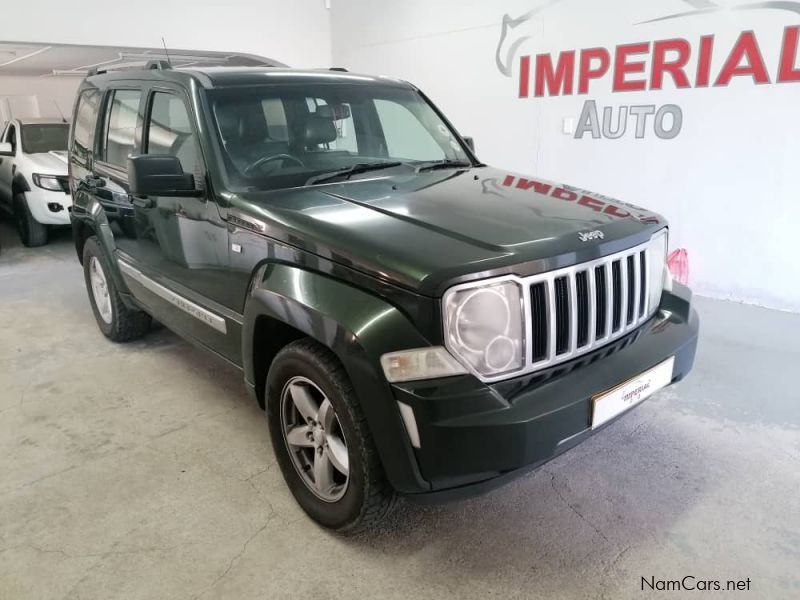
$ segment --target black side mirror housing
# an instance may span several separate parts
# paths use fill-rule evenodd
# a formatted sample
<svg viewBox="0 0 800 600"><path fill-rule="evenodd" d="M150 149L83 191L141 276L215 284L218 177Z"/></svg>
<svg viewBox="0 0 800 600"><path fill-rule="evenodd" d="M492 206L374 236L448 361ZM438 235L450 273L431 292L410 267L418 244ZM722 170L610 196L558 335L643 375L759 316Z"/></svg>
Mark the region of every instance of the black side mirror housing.
<svg viewBox="0 0 800 600"><path fill-rule="evenodd" d="M475 151L475 145L474 140L473 138L469 136L464 136L463 139L465 143L470 149L474 154Z"/></svg>
<svg viewBox="0 0 800 600"><path fill-rule="evenodd" d="M130 193L136 196L198 196L202 191L195 189L194 176L190 173L184 173L180 160L176 156L168 155L147 154L129 157L128 162L128 169Z"/></svg>

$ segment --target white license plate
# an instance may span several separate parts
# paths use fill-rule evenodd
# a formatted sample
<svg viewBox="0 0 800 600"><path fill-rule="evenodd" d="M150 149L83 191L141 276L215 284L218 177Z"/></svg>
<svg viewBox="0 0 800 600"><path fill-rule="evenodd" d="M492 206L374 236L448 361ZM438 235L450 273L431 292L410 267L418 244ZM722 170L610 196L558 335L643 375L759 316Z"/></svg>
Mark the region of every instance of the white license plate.
<svg viewBox="0 0 800 600"><path fill-rule="evenodd" d="M662 363L606 392L593 396L592 429L601 425L644 400L652 394L670 384L673 375L674 357L670 357Z"/></svg>

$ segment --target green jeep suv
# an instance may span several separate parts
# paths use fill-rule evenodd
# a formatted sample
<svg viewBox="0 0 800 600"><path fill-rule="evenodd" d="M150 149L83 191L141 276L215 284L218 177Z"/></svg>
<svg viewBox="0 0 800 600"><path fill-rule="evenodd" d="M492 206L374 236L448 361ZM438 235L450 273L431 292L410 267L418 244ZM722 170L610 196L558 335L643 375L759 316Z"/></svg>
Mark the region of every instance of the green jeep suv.
<svg viewBox="0 0 800 600"><path fill-rule="evenodd" d="M153 318L237 368L265 412L275 454L289 488L303 509L322 525L342 531L362 530L385 515L398 495L424 502L479 493L537 466L583 440L657 390L686 376L694 359L699 322L688 289L672 281L665 267L668 227L662 216L591 192L487 166L477 159L470 139L462 137L422 92L407 82L334 70L299 70L267 67L175 69L157 61L144 68L92 74L80 86L68 151L74 240L97 324L106 337L119 343L145 335Z"/></svg>

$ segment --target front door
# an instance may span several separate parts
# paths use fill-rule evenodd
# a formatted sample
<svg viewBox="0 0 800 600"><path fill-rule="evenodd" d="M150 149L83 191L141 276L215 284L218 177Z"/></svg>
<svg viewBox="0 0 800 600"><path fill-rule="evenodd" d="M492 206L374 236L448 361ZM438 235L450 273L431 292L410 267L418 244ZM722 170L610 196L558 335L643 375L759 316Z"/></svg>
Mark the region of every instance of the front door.
<svg viewBox="0 0 800 600"><path fill-rule="evenodd" d="M129 189L126 181L124 199L131 214L125 234L116 241L122 274L138 298L157 319L235 362L239 363L239 333L241 318L223 302L230 287L228 267L228 233L226 224L220 219L216 206L209 198L205 165L188 99L182 89L160 86L144 91L138 110L139 116L133 149L118 150L114 147L119 136L114 133L120 125L124 129L131 125L114 116L116 111L123 111L125 95L117 102L112 98L109 103L106 150L106 161L124 169L127 178L127 164L121 167L122 158L133 153L171 155L179 158L184 171L194 175L196 188L201 191L197 197L139 197L126 194ZM136 103L130 95L131 106Z"/></svg>

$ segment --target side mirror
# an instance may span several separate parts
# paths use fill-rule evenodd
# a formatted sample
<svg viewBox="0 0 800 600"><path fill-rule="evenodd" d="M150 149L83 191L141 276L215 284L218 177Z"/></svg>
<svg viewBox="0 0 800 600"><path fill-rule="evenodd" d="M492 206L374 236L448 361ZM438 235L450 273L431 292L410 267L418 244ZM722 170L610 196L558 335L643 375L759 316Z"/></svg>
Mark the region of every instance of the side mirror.
<svg viewBox="0 0 800 600"><path fill-rule="evenodd" d="M474 154L475 151L475 145L473 137L465 136L463 139L465 143L470 149Z"/></svg>
<svg viewBox="0 0 800 600"><path fill-rule="evenodd" d="M0 156L13 156L13 148L11 144L9 143L0 143Z"/></svg>
<svg viewBox="0 0 800 600"><path fill-rule="evenodd" d="M129 185L131 194L138 196L197 196L202 193L195 188L193 174L184 172L179 159L171 155L163 155L149 154L129 157L128 162Z"/></svg>

